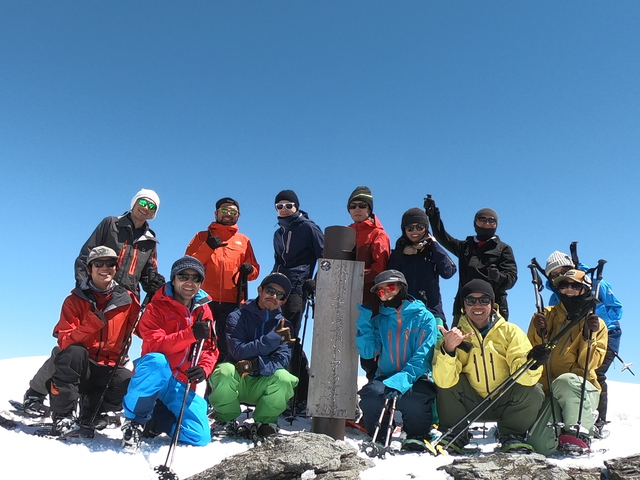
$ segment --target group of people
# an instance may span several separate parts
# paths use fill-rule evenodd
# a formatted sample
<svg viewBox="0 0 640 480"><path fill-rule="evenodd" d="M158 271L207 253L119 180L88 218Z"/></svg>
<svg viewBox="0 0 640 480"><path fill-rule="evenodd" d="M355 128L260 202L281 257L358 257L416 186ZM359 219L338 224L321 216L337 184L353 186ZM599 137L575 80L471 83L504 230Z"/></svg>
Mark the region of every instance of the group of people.
<svg viewBox="0 0 640 480"><path fill-rule="evenodd" d="M238 232L239 202L227 196L215 202L214 221L191 239L184 256L173 263L168 281L158 272L156 235L148 226L160 208L160 198L153 190L141 189L132 199L130 209L121 216L105 218L85 242L75 263L76 287L63 303L60 320L53 330L58 344L31 381L23 403L25 414L40 416L52 413L52 435L73 436L77 431L104 428L116 411L124 410L123 447L138 448L142 438L175 433L177 419L182 416L178 440L193 445L207 445L213 433L238 433L241 402L253 405L257 435L268 436L278 431L277 418L286 410L304 414L308 392L308 365L298 337L304 310L315 289L314 269L324 250L324 234L302 209L296 192L287 189L277 193L274 204L279 226L274 235L274 266L257 287L257 297L249 300L247 285L261 274L249 237ZM426 198L424 208L409 208L401 218L401 235L392 250L389 237L373 210L374 202L370 188L357 187L346 201L356 238L355 259L365 263L364 294L357 323L357 347L369 382L359 393L365 428L372 434L386 398L395 401L403 415L407 449L417 449L430 437L433 423L450 432L450 448L462 448L469 437L456 430L456 422L524 364L529 367L483 417L497 419L502 447L525 444L543 453L557 445L558 435L543 420L549 411L564 421L565 430L582 421L576 435L587 441L594 431L592 411L597 407L606 372L607 340L618 335L621 307L604 321L587 311L594 303L585 266L561 263L554 252L547 264L547 276L558 303L535 315L528 336L508 320L507 292L517 281L517 268L511 248L496 236L498 216L492 209L482 209L474 216L475 235L459 241L446 232L433 198ZM454 304L452 329L447 326L438 280L451 278L457 271L461 282ZM134 361L133 373L125 367L132 334L142 338L142 356ZM583 415L577 418L571 397L586 374L587 380ZM609 285L601 281L599 290L615 300ZM196 384L207 381L205 397L196 393ZM580 336L585 321L593 335ZM562 329L568 321L573 323L569 334ZM458 257L458 268L446 251ZM562 331L562 339L549 342Z"/></svg>

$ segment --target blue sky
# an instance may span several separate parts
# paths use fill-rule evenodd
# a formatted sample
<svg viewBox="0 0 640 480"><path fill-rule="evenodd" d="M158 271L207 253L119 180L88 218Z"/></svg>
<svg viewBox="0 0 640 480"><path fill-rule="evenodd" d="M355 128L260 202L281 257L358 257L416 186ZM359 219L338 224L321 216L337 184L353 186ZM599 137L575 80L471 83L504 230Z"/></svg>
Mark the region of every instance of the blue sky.
<svg viewBox="0 0 640 480"><path fill-rule="evenodd" d="M581 260L589 264L608 259L604 274L625 306L621 355L628 362L640 362L635 343L638 334L633 239L638 236L638 159L640 151L640 64L638 60L640 2L633 1L441 2L429 1L280 1L260 2L47 2L5 1L0 7L0 144L0 202L4 227L0 241L3 263L0 285L1 358L47 354L54 342L50 335L64 298L73 287L73 263L81 245L103 217L126 212L133 194L143 187L157 190L162 203L152 227L158 234L160 271L166 275L195 233L210 224L216 199L230 195L241 203L240 229L251 238L265 274L273 265L272 235L276 225L274 195L283 188L296 190L304 211L322 228L350 223L345 201L355 186L368 185L374 193L375 211L395 243L402 213L431 193L439 205L447 230L458 239L473 233L473 213L488 205L499 213L498 235L514 248L520 278L509 294L512 321L525 328L536 305L527 265L533 256L544 262L550 253L578 240ZM442 282L443 302L449 315L457 284L457 278ZM610 379L636 381L616 362L610 371Z"/></svg>

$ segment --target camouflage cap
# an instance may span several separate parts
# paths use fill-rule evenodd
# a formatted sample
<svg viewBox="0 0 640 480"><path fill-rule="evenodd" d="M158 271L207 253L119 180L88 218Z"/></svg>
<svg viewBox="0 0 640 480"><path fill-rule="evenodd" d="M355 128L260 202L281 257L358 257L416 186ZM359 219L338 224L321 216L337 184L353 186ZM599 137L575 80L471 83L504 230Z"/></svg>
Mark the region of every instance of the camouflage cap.
<svg viewBox="0 0 640 480"><path fill-rule="evenodd" d="M117 260L118 256L114 250L108 247L104 246L97 246L92 249L89 254L87 260L87 266L93 261L99 258L113 258Z"/></svg>

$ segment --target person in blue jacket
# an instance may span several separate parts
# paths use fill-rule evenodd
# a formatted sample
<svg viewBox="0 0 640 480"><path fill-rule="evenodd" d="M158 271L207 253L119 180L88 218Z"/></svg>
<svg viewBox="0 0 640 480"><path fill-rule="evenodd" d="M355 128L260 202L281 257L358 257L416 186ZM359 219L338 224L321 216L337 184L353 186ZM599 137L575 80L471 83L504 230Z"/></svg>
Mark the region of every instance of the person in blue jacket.
<svg viewBox="0 0 640 480"><path fill-rule="evenodd" d="M439 282L440 277L447 279L451 278L457 271L456 265L443 248L429 232L429 225L426 213L418 208L411 208L403 214L401 222L402 235L398 239L387 264L387 269L394 269L403 273L408 283L408 293L415 298L422 300L430 311L435 317L438 324L446 325L446 318L443 310Z"/></svg>
<svg viewBox="0 0 640 480"><path fill-rule="evenodd" d="M259 436L264 437L278 433L277 418L284 411L299 380L287 371L291 355L291 346L294 341L291 335L291 324L282 315L281 309L291 291L291 284L285 274L273 273L265 277L258 288L258 296L230 314L227 320L226 333L228 352L225 362L218 364L209 380L212 391L208 398L215 411L215 424L213 434L238 434L237 418L241 413L240 403L247 403L256 406L253 416Z"/></svg>
<svg viewBox="0 0 640 480"><path fill-rule="evenodd" d="M606 322L608 333L608 344L607 351L604 361L596 371L598 382L602 388L598 408L599 417L595 425L600 431L606 423L608 397L606 379L606 373L619 351L622 332L620 322L623 312L622 304L615 295L610 284L605 280L601 280L598 297L599 302L596 308L595 314ZM554 279L570 270L575 268L571 257L565 253L554 251L546 261L545 272L547 279L546 287L553 292L549 300L549 307L558 304L559 300L558 296L551 284ZM582 263L578 263L578 269L587 272L590 268Z"/></svg>
<svg viewBox="0 0 640 480"><path fill-rule="evenodd" d="M372 435L386 399L397 399L397 409L402 413L403 425L406 437L402 448L406 450L425 450L424 440L431 440L430 433L433 421L433 403L436 396L436 389L431 377L431 366L437 335L436 320L421 301L416 300L407 293L408 286L404 275L396 270L386 270L375 277L375 284L372 290L382 299L379 314L372 318L372 310L366 305L359 305L360 314L357 321L356 345L360 355L365 358L378 357L378 370L375 378L358 391L365 429ZM387 420L381 423L380 438L384 438Z"/></svg>

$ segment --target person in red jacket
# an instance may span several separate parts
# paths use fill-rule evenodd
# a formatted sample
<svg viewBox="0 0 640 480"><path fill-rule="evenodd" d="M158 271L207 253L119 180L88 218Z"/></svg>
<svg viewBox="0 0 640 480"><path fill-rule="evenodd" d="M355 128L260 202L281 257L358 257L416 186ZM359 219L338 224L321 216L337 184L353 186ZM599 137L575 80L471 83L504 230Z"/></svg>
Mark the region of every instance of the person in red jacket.
<svg viewBox="0 0 640 480"><path fill-rule="evenodd" d="M200 261L190 256L186 256L173 263L169 282L156 293L142 315L138 328L142 341L142 357L135 361L134 374L129 385L123 404L126 420L123 425L123 448L138 449L145 426L145 436L154 436L160 433L173 434L186 390L190 388L178 440L191 445L206 445L211 441L206 400L195 393L195 384L203 381L211 374L219 355L212 336L210 298L201 288L205 274L204 267ZM197 364L192 354L198 344L203 345Z"/></svg>
<svg viewBox="0 0 640 480"><path fill-rule="evenodd" d="M60 352L53 358L54 369L50 386L50 405L53 421L51 435L63 437L72 436L80 431L80 422L90 428L94 426L86 424L99 413L121 410L123 398L132 372L117 363L127 342L140 308L136 295L121 286L114 280L118 265L116 252L109 247L99 246L92 249L87 258L87 277L64 301L59 322L55 326L53 334L57 339ZM74 415L80 394L85 395L86 403L82 409L82 419L79 423ZM115 367L113 379L108 382Z"/></svg>
<svg viewBox="0 0 640 480"><path fill-rule="evenodd" d="M390 256L390 239L379 220L373 212L373 197L370 189L365 186L359 186L351 193L347 205L348 210L354 223L348 226L356 230L356 261L361 261L365 263L364 277L363 304L371 305L374 317L378 312L380 301L376 294L371 292L376 276L385 270ZM377 362L373 359L367 359L361 358L361 365L370 381L375 374L377 369Z"/></svg>
<svg viewBox="0 0 640 480"><path fill-rule="evenodd" d="M185 254L197 258L205 267L205 279L201 288L210 295L212 300L209 304L215 319L215 329L219 353L219 361L224 361L227 351L225 330L227 317L234 310L239 307L243 300L238 279L244 277L249 281L255 280L259 277L260 267L257 261L250 241L248 237L238 232L237 222L240 216L240 208L238 202L231 198L226 197L216 201L215 219L205 231L201 231L196 234L187 247Z"/></svg>

